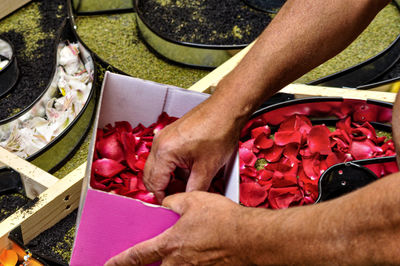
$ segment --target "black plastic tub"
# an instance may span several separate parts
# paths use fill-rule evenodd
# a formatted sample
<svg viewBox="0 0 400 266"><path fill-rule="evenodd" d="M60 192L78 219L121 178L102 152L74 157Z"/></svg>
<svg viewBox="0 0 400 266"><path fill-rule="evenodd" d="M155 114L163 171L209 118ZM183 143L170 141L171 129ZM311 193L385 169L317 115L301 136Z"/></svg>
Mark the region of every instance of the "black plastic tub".
<svg viewBox="0 0 400 266"><path fill-rule="evenodd" d="M267 121L273 133L279 124L283 121L294 114L307 116L313 125L323 124L327 126L333 126L341 119L345 117L352 116L354 122L362 124L368 122L376 129L388 133L392 133L391 121L393 104L385 102L373 100L347 99L339 97L314 97L308 98L290 100L268 106L260 109L251 116L250 120L262 117L263 121ZM332 199L364 186L382 177L376 173L376 169L380 167L388 167L387 174L398 171L395 155L365 159L361 159L335 164L328 168L320 175L318 183L318 190L319 194L316 203ZM373 111L373 115L367 115L368 111ZM248 140L242 136L242 141Z"/></svg>
<svg viewBox="0 0 400 266"><path fill-rule="evenodd" d="M139 7L140 0L135 0L136 15L139 32L145 43L149 46L158 54L162 57L174 62L188 66L200 67L203 68L214 68L220 65L248 45L249 43L237 45L221 45L201 44L197 43L176 41L168 37L157 29L151 26L147 21Z"/></svg>
<svg viewBox="0 0 400 266"><path fill-rule="evenodd" d="M315 85L335 87L340 87L361 88L366 87L370 84L373 84L375 80L376 80L390 70L396 63L400 61L400 34L393 43L387 48L383 51L377 55L355 66L322 78L308 83L310 85Z"/></svg>
<svg viewBox="0 0 400 266"><path fill-rule="evenodd" d="M384 76L400 64L400 33L397 38L387 48L377 55L359 64L333 74L308 83L308 85L314 85L336 87L341 87L361 89L369 89L381 86L388 83L393 82L400 79L400 73L398 77L387 78ZM397 0L392 2L400 12L400 1Z"/></svg>
<svg viewBox="0 0 400 266"><path fill-rule="evenodd" d="M3 46L7 47L7 49L12 53L5 56L0 54L0 55L4 60L8 60L8 62L5 66L0 69L0 97L4 96L5 95L13 88L16 83L18 79L19 72L17 64L17 60L15 56L15 51L13 46L11 42L4 38L0 38L0 45Z"/></svg>
<svg viewBox="0 0 400 266"><path fill-rule="evenodd" d="M91 124L95 111L97 92L95 87L96 81L96 70L93 59L93 55L83 46L81 45L80 49L84 51L84 55L81 54L81 58L85 57L83 61L88 62L93 70L93 75L92 86L86 102L81 110L72 122L57 136L45 146L35 153L25 158L27 160L46 171L52 172L58 169L73 153L80 145L91 128ZM54 52L57 53L58 44L62 42L80 42L68 19L67 18L59 32L57 45L54 48ZM32 109L35 104L41 101L42 97L44 97L52 82L52 79L46 89L33 103L17 114L4 120L0 121L0 126L14 121ZM54 62L52 74L54 78L57 62Z"/></svg>

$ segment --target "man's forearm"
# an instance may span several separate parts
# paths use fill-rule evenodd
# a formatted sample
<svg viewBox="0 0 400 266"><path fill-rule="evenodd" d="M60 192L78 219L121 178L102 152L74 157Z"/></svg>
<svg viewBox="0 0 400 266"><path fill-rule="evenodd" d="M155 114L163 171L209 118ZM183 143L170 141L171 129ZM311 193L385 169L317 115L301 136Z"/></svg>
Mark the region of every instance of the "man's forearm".
<svg viewBox="0 0 400 266"><path fill-rule="evenodd" d="M400 186L400 174L396 173L359 190L334 200L310 206L290 208L286 210L269 212L259 209L249 209L243 226L246 231L246 240L249 244L247 252L251 261L259 265L272 264L291 264L316 265L320 264L357 265L400 264L399 248L400 234L400 194L397 190Z"/></svg>
<svg viewBox="0 0 400 266"><path fill-rule="evenodd" d="M285 86L338 53L350 44L367 26L381 9L391 1L385 0L351 0L347 1L325 0L289 0L259 38L252 48L235 69L218 84L217 89L213 96L214 100L220 111L220 115L231 116L241 124L245 123L249 115L266 99Z"/></svg>
<svg viewBox="0 0 400 266"><path fill-rule="evenodd" d="M396 101L394 105L392 119L393 139L394 141L397 154L397 162L400 169L400 92L397 93Z"/></svg>

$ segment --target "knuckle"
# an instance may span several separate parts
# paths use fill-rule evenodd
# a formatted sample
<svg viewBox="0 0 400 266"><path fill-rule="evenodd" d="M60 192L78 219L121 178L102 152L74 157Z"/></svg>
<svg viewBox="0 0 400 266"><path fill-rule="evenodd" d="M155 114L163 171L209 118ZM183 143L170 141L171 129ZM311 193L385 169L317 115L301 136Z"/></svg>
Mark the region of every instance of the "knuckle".
<svg viewBox="0 0 400 266"><path fill-rule="evenodd" d="M128 264L131 265L144 265L142 256L141 255L134 246L133 248L130 249L128 253Z"/></svg>

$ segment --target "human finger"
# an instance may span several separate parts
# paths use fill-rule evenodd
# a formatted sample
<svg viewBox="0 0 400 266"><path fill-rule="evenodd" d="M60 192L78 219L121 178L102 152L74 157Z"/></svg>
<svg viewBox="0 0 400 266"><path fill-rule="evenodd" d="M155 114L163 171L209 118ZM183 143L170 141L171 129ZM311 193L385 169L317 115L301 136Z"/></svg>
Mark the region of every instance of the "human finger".
<svg viewBox="0 0 400 266"><path fill-rule="evenodd" d="M149 191L154 193L158 201L161 203L165 196L165 190L168 185L170 178L171 173L175 170L176 166L173 162L169 162L163 158L156 158L154 154L155 152L151 152L146 162L143 177L143 181L146 187Z"/></svg>
<svg viewBox="0 0 400 266"><path fill-rule="evenodd" d="M203 191L207 191L210 185L212 177L214 176L214 174L210 174L205 167L200 165L201 164L194 164L189 177L188 182L186 186L186 192L189 192L197 190Z"/></svg>
<svg viewBox="0 0 400 266"><path fill-rule="evenodd" d="M162 205L172 210L181 216L185 213L188 208L191 202L187 199L191 196L187 193L176 193L178 194L171 195L167 197L162 201Z"/></svg>
<svg viewBox="0 0 400 266"><path fill-rule="evenodd" d="M160 235L148 240L140 243L124 251L108 260L105 264L105 266L119 266L130 265L134 266L139 265L146 265L158 261L162 260L162 252L161 252L163 244L163 234Z"/></svg>

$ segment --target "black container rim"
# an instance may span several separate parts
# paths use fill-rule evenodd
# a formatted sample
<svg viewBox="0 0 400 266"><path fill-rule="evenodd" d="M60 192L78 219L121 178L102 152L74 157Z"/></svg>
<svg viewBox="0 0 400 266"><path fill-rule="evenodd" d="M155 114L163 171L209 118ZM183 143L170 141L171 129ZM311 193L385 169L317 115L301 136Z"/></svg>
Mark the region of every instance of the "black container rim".
<svg viewBox="0 0 400 266"><path fill-rule="evenodd" d="M381 86L388 84L393 82L400 81L400 76L393 78L382 81L377 82L364 85L358 86L356 89L366 90Z"/></svg>
<svg viewBox="0 0 400 266"><path fill-rule="evenodd" d="M307 85L317 85L325 82L330 80L331 79L336 77L340 77L340 76L356 70L358 68L360 68L368 64L369 64L383 56L387 53L389 53L391 49L395 46L397 42L400 42L400 33L391 44L382 51L376 55L358 64L349 67L345 69L331 74L307 83ZM357 87L357 89L368 89L373 84L364 84L364 85ZM400 5L397 0L396 1L392 1L393 4L397 9L400 13ZM396 62L400 60L400 58L396 59L389 68L393 67L393 66ZM383 81L375 83L376 84L382 83L385 81L381 82ZM375 77L368 82L370 82L377 77Z"/></svg>
<svg viewBox="0 0 400 266"><path fill-rule="evenodd" d="M15 58L15 49L13 45L7 38L3 37L1 37L0 40L6 41L5 42L9 45L10 45L12 52L11 58L7 60L9 60L9 61L0 71L0 73L7 71L6 70L12 63Z"/></svg>
<svg viewBox="0 0 400 266"><path fill-rule="evenodd" d="M373 104L379 106L393 109L393 104L391 103L386 102L377 100L369 99L365 100L365 99L350 98L336 97L309 97L307 98L295 99L286 101L261 108L253 113L250 118L251 119L255 118L265 113L281 108L293 105L299 104L319 102L342 102L345 100L354 100L363 101L369 104Z"/></svg>
<svg viewBox="0 0 400 266"><path fill-rule="evenodd" d="M261 12L273 14L277 14L278 13L280 8L276 8L279 10L266 10L256 6L252 4L247 0L242 0L243 2L251 8L257 10Z"/></svg>
<svg viewBox="0 0 400 266"><path fill-rule="evenodd" d="M136 13L138 18L139 18L148 29L156 35L161 38L168 42L175 44L189 47L194 48L206 49L219 50L237 50L242 49L248 46L251 43L236 45L218 45L206 44L202 44L187 42L183 42L171 39L164 35L162 33L151 27L144 17L140 9L138 8L140 0L134 0Z"/></svg>
<svg viewBox="0 0 400 266"><path fill-rule="evenodd" d="M68 17L70 25L70 26L76 38L93 56L98 61L103 65L106 65L112 67L114 73L115 72L124 75L128 76L132 76L127 73L121 70L109 63L103 59L92 50L86 44L80 37L76 30L77 26L75 22L75 15L79 16L79 13L75 13L73 8L72 5L72 0L67 0Z"/></svg>

